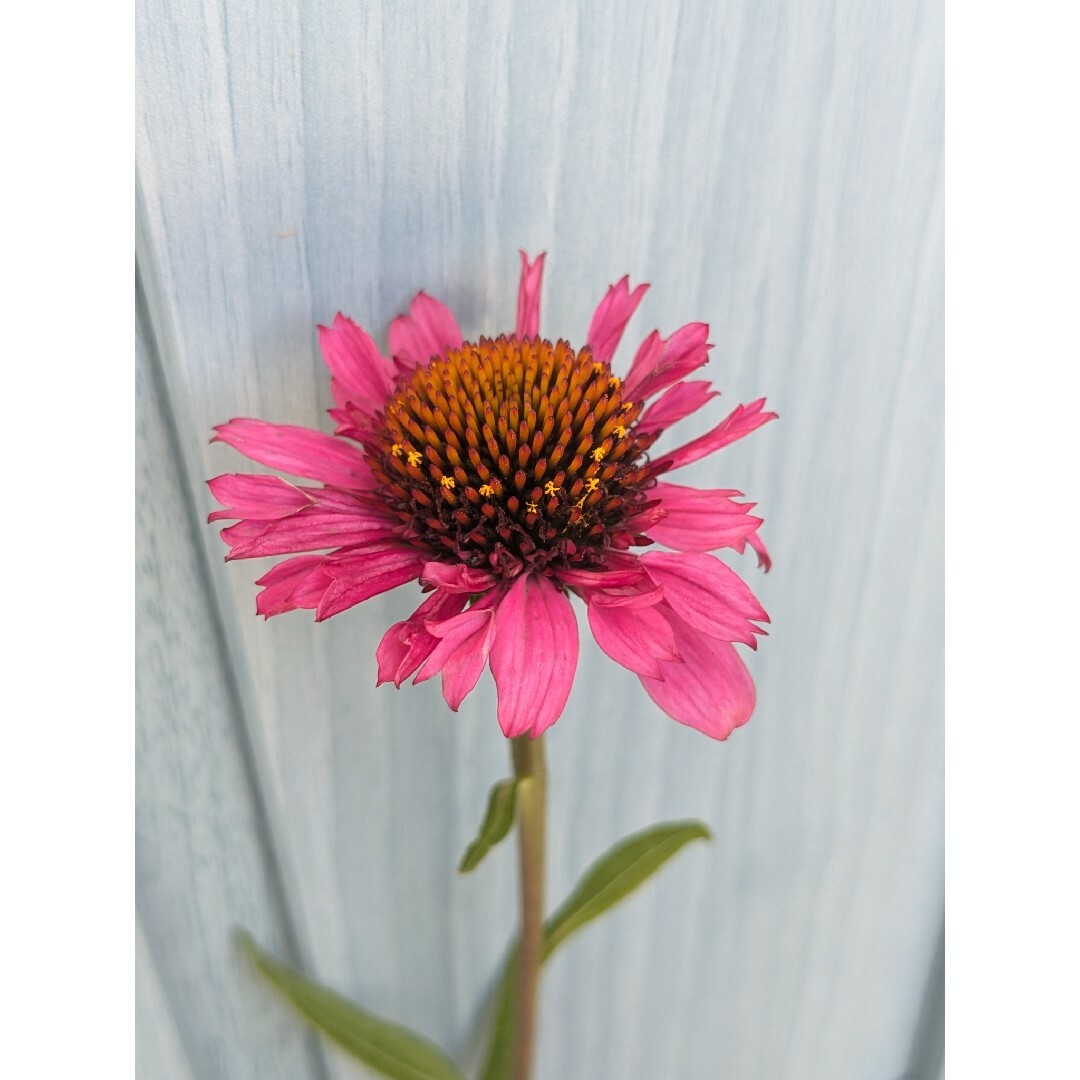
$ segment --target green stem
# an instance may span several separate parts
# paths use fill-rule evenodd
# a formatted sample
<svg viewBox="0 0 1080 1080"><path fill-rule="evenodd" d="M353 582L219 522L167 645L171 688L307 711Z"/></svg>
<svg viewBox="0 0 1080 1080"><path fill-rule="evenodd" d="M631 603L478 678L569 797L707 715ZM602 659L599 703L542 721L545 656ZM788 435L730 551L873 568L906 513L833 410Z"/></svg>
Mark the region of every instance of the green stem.
<svg viewBox="0 0 1080 1080"><path fill-rule="evenodd" d="M536 1043L539 977L543 954L544 864L546 797L546 770L542 737L521 736L512 740L512 753L515 775L521 783L516 796L519 833L521 899L521 931L518 958L518 992L515 1049L514 1080L530 1080Z"/></svg>

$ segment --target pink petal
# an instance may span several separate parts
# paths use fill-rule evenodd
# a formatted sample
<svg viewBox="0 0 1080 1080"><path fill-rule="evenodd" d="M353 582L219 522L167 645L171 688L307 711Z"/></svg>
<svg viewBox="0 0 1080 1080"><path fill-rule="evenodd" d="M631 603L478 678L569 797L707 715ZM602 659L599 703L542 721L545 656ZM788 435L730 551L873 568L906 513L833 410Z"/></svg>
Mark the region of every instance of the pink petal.
<svg viewBox="0 0 1080 1080"><path fill-rule="evenodd" d="M463 339L454 315L445 305L421 291L412 302L409 315L401 315L392 322L389 331L390 346L395 358L414 366L428 363L433 357L443 355L446 350L460 347Z"/></svg>
<svg viewBox="0 0 1080 1080"><path fill-rule="evenodd" d="M244 520L221 531L221 537L230 547L230 552L226 557L227 561L333 548L377 540L397 539L404 527L367 511L349 514L323 510L315 505L276 521Z"/></svg>
<svg viewBox="0 0 1080 1080"><path fill-rule="evenodd" d="M759 568L762 568L767 574L772 566L772 560L765 545L756 532L747 537L747 543L753 548L757 555Z"/></svg>
<svg viewBox="0 0 1080 1080"><path fill-rule="evenodd" d="M717 558L707 554L680 554L649 552L641 557L652 580L662 587L667 605L691 627L713 637L730 642L741 642L756 648L756 634L763 632L750 621L769 622L768 616L748 587L737 574Z"/></svg>
<svg viewBox="0 0 1080 1080"><path fill-rule="evenodd" d="M663 517L647 526L647 534L653 541L678 551L704 552L726 547L742 552L748 539L761 524L763 520L748 513L754 504L739 504L729 497L740 493L723 490L702 490L661 482L649 493L661 500L659 509L665 512Z"/></svg>
<svg viewBox="0 0 1080 1080"><path fill-rule="evenodd" d="M369 489L375 486L371 472L360 451L339 438L299 426L273 424L253 419L234 419L215 428L216 434L212 441L224 442L262 464L299 476L308 477L324 483L355 490Z"/></svg>
<svg viewBox="0 0 1080 1080"><path fill-rule="evenodd" d="M256 611L266 618L288 611L305 608L315 608L333 580L323 569L324 555L301 555L283 561L257 580L256 584L263 587L256 600Z"/></svg>
<svg viewBox="0 0 1080 1080"><path fill-rule="evenodd" d="M465 696L474 688L486 664L495 634L495 622L493 609L474 607L442 622L429 621L426 628L440 641L413 682L420 683L441 672L443 696L450 708L456 712Z"/></svg>
<svg viewBox="0 0 1080 1080"><path fill-rule="evenodd" d="M695 412L713 398L719 396L719 392L712 390L710 382L702 381L679 382L672 386L656 401L645 410L635 426L635 433L646 434L662 431Z"/></svg>
<svg viewBox="0 0 1080 1080"><path fill-rule="evenodd" d="M287 516L311 504L315 501L301 489L279 477L266 475L226 474L207 481L213 496L226 508L210 513L208 520L251 518L266 521Z"/></svg>
<svg viewBox="0 0 1080 1080"><path fill-rule="evenodd" d="M765 399L761 398L747 405L740 405L714 429L689 443L663 456L664 472L679 468L698 460L750 433L771 420L778 418L777 412L762 412Z"/></svg>
<svg viewBox="0 0 1080 1080"><path fill-rule="evenodd" d="M596 360L603 363L610 361L620 341L627 323L637 308L649 286L643 283L630 292L628 274L609 289L595 311L587 336L587 342Z"/></svg>
<svg viewBox="0 0 1080 1080"><path fill-rule="evenodd" d="M753 681L733 645L707 636L693 629L672 613L670 617L678 652L683 660L681 664L662 662L663 681L646 676L639 676L646 691L652 699L667 715L716 739L726 739L735 728L745 723L753 712L756 696Z"/></svg>
<svg viewBox="0 0 1080 1080"><path fill-rule="evenodd" d="M659 679L664 678L659 661L679 662L680 658L675 646L674 632L664 614L654 606L634 606L610 605L599 602L600 597L591 597L587 608L590 627L597 644L610 658L637 674Z"/></svg>
<svg viewBox="0 0 1080 1080"><path fill-rule="evenodd" d="M301 486L300 490L311 499L314 504L320 511L369 516L372 512L370 503L361 495L336 488Z"/></svg>
<svg viewBox="0 0 1080 1080"><path fill-rule="evenodd" d="M632 395L634 388L650 373L658 367L663 356L667 343L660 335L659 331L654 329L646 337L639 346L632 362L623 386L624 395L629 399Z"/></svg>
<svg viewBox="0 0 1080 1080"><path fill-rule="evenodd" d="M678 382L708 361L708 353L712 346L707 342L709 328L707 323L691 323L682 327L665 340L659 341L657 331L649 335L638 350L624 384L624 395L637 400L643 400Z"/></svg>
<svg viewBox="0 0 1080 1080"><path fill-rule="evenodd" d="M398 688L403 681L413 675L439 644L439 640L427 628L427 621L447 618L460 612L467 602L467 596L436 591L429 596L408 619L391 626L383 636L376 652L379 671L377 685L392 680Z"/></svg>
<svg viewBox="0 0 1080 1080"><path fill-rule="evenodd" d="M653 606L664 601L664 589L654 583L646 576L630 587L623 587L586 591L584 595L589 604L610 608L639 608Z"/></svg>
<svg viewBox="0 0 1080 1080"><path fill-rule="evenodd" d="M546 578L524 573L517 578L499 604L496 614L496 637L491 649L490 662L498 693L498 716L500 725L507 738L527 734L536 737L559 718L569 696L577 663L578 645L577 623L569 599Z"/></svg>
<svg viewBox="0 0 1080 1080"><path fill-rule="evenodd" d="M208 485L219 499L228 500L234 512L218 511L209 516L211 520L242 517L250 522L263 524L303 510L310 514L323 512L368 517L372 515L372 507L357 494L340 489L321 486L294 485L278 477L254 475L230 474L210 481Z"/></svg>
<svg viewBox="0 0 1080 1080"><path fill-rule="evenodd" d="M349 401L340 407L329 409L328 413L336 422L334 432L336 436L345 437L363 445L372 438L376 431L377 425L375 418L378 410L370 403L362 407L357 405L355 401ZM343 395L332 379L331 389L337 399Z"/></svg>
<svg viewBox="0 0 1080 1080"><path fill-rule="evenodd" d="M382 571L386 567L408 562L415 563L417 568L414 576L418 578L427 555L421 550L400 540L400 536L389 538L366 538L364 542L340 549L325 556L325 565L328 573L337 580L361 582Z"/></svg>
<svg viewBox="0 0 1080 1080"><path fill-rule="evenodd" d="M555 574L559 581L572 586L587 589L605 589L631 585L643 577L643 568L638 564L635 556L634 562L625 566L619 566L611 569L597 570L582 570L571 568L556 568Z"/></svg>
<svg viewBox="0 0 1080 1080"><path fill-rule="evenodd" d="M261 586L293 585L315 567L322 565L326 557L322 555L300 555L283 561L274 566L265 574L254 583Z"/></svg>
<svg viewBox="0 0 1080 1080"><path fill-rule="evenodd" d="M496 577L489 572L468 567L463 564L449 564L432 561L425 564L420 580L423 585L435 586L445 591L472 594L483 593L496 584Z"/></svg>
<svg viewBox="0 0 1080 1080"><path fill-rule="evenodd" d="M327 557L324 566L325 571L335 579L326 592L316 610L316 621L321 622L376 595L418 578L424 559L424 555L415 548L381 543L366 546L361 550L354 548Z"/></svg>
<svg viewBox="0 0 1080 1080"><path fill-rule="evenodd" d="M332 327L318 326L320 344L324 359L333 377L331 385L333 394L339 406L345 406L349 401L378 408L389 398L393 385L393 365L381 355L370 335L350 319L339 313L334 318Z"/></svg>
<svg viewBox="0 0 1080 1080"><path fill-rule="evenodd" d="M525 251L520 251L521 263L521 274L519 288L516 327L516 336L520 339L537 337L539 333L540 301L542 278L546 253L541 253L531 264Z"/></svg>

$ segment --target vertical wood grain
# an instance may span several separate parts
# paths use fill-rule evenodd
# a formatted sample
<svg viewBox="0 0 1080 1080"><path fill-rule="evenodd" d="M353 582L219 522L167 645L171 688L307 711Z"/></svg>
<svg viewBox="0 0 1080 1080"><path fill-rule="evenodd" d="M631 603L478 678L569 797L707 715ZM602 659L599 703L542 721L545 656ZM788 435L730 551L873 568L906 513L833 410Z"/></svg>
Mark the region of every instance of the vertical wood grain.
<svg viewBox="0 0 1080 1080"><path fill-rule="evenodd" d="M377 336L421 286L451 304L468 336L512 325L518 247L549 250L542 330L580 340L604 287L625 272L653 283L617 363L646 331L705 318L716 346L709 374L731 405L767 393L782 421L684 472L685 482L741 489L758 502L777 568L767 577L735 558L773 616L771 634L749 661L760 691L755 719L723 745L664 719L633 679L586 641L566 717L551 731L551 899L556 902L593 857L623 834L659 818L700 816L716 830L716 844L685 851L649 889L566 948L546 975L540 1052L542 1077L896 1078L907 1069L937 940L942 897L941 12L914 2L583 4L172 0L138 7L137 158L145 287L194 517L210 508L201 478L245 467L238 454L206 443L212 425L237 414L323 427L328 394L313 327L345 309ZM452 871L481 814L486 788L508 770L489 680L452 716L434 686L374 689L374 647L384 628L418 602L408 587L315 627L304 613L257 621L252 582L265 564L223 564L213 533L186 519L176 547L211 561L202 587L213 589L267 812L267 828L302 958L320 977L467 1056L482 995L516 920L511 854L499 851L467 880ZM179 684L203 694L215 665L166 642ZM144 894L147 948L190 897ZM168 736L193 758L208 751L182 727ZM259 1013L263 1000L244 984L230 1007ZM714 423L720 410L682 424L680 442ZM205 791L177 792L184 813L198 814ZM225 842L203 853L220 874L231 858ZM195 1020L177 1028L185 1053L200 1037ZM182 926L223 918L211 903Z"/></svg>
<svg viewBox="0 0 1080 1080"><path fill-rule="evenodd" d="M137 927L136 954L136 1074L141 1078L153 1077L157 1080L194 1080L168 998L159 980L150 951L141 927Z"/></svg>
<svg viewBox="0 0 1080 1080"><path fill-rule="evenodd" d="M246 762L236 698L222 652L201 550L193 540L192 510L157 364L155 341L147 324L140 290L138 296L137 385L139 453L137 492L137 566L136 897L139 916L137 960L139 1076L144 1077L324 1077L319 1053L239 956L231 938L236 927L246 926L280 951L289 952L291 932Z"/></svg>

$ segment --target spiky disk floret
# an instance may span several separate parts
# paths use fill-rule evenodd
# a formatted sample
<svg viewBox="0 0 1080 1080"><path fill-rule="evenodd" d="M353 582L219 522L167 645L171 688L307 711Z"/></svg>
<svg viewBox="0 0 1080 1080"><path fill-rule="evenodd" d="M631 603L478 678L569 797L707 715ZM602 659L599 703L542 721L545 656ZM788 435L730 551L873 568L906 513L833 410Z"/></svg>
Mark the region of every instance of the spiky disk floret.
<svg viewBox="0 0 1080 1080"><path fill-rule="evenodd" d="M374 425L379 434L367 445L366 456L381 487L377 494L418 540L438 552L451 551L467 564L515 574L524 563L534 570L595 564L600 547L626 548L634 539L624 526L629 517L647 507L647 489L655 482L645 453L656 436L634 433L642 403L623 400L620 380L586 348L576 353L568 343L503 337L464 344L405 376Z"/></svg>

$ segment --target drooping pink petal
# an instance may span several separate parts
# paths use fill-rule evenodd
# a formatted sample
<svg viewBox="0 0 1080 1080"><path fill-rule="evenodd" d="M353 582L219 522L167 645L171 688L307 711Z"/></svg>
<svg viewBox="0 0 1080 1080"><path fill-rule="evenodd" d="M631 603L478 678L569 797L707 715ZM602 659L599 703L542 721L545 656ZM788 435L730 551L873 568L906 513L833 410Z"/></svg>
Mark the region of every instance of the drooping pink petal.
<svg viewBox="0 0 1080 1080"><path fill-rule="evenodd" d="M677 551L704 552L728 546L742 553L748 537L761 525L763 520L748 513L754 504L737 503L731 496L741 493L728 490L701 490L659 481L650 494L659 499L664 516L647 525L647 534L654 541Z"/></svg>
<svg viewBox="0 0 1080 1080"><path fill-rule="evenodd" d="M442 622L430 621L426 624L429 632L440 640L413 682L420 683L441 672L443 696L450 708L456 712L465 696L474 688L486 664L495 634L494 610L475 606Z"/></svg>
<svg viewBox="0 0 1080 1080"><path fill-rule="evenodd" d="M445 619L460 612L469 600L466 595L434 591L408 619L392 625L383 636L376 652L378 664L378 685L392 680L396 687L413 675L439 644L439 640L427 628L427 621Z"/></svg>
<svg viewBox="0 0 1080 1080"><path fill-rule="evenodd" d="M612 532L610 542L624 548L637 544L644 545L654 542L648 536L653 526L667 516L667 511L658 505L648 506L628 520L625 527Z"/></svg>
<svg viewBox="0 0 1080 1080"><path fill-rule="evenodd" d="M755 532L747 537L747 543L753 548L757 555L759 568L763 569L766 573L770 571L772 566L772 560L766 547L759 535Z"/></svg>
<svg viewBox="0 0 1080 1080"><path fill-rule="evenodd" d="M606 604L602 594L590 594L587 608L590 627L597 644L610 658L637 674L660 679L664 677L659 661L679 662L680 658L676 649L674 635L668 620L655 605L658 598L652 597L652 604Z"/></svg>
<svg viewBox="0 0 1080 1080"><path fill-rule="evenodd" d="M682 467L704 457L750 433L770 421L779 417L776 412L763 412L765 398L743 405L742 403L716 427L706 434L663 456L666 472Z"/></svg>
<svg viewBox="0 0 1080 1080"><path fill-rule="evenodd" d="M648 336L638 350L624 384L624 392L628 397L640 400L651 397L681 380L708 362L708 352L712 347L708 340L709 324L697 322L685 325L665 340L659 342L656 330Z"/></svg>
<svg viewBox="0 0 1080 1080"><path fill-rule="evenodd" d="M769 622L768 616L748 587L736 573L714 556L701 553L680 553L648 552L641 557L651 579L662 587L666 603L692 628L713 637L730 642L741 642L756 648L756 634L763 633L753 622Z"/></svg>
<svg viewBox="0 0 1080 1080"><path fill-rule="evenodd" d="M652 699L667 715L716 739L725 740L734 729L748 721L757 701L753 681L733 645L697 632L673 613L669 617L675 637L676 647L683 663L662 663L663 680L639 675L643 687Z"/></svg>
<svg viewBox="0 0 1080 1080"><path fill-rule="evenodd" d="M324 566L325 571L336 580L327 590L316 610L316 621L321 622L376 595L418 578L424 561L424 555L416 549L397 542L378 542L344 550L327 557Z"/></svg>
<svg viewBox="0 0 1080 1080"><path fill-rule="evenodd" d="M631 586L580 591L587 602L611 608L640 608L653 606L664 601L664 589L645 575Z"/></svg>
<svg viewBox="0 0 1080 1080"><path fill-rule="evenodd" d="M389 538L379 537L367 537L363 542L342 548L326 556L325 564L328 572L337 580L364 581L387 566L406 561L415 562L417 567L415 575L418 579L427 556L422 550L402 541L398 535Z"/></svg>
<svg viewBox="0 0 1080 1080"><path fill-rule="evenodd" d="M265 521L284 517L313 504L314 500L301 489L279 477L267 475L226 474L207 481L212 494L225 508L212 512L208 517L208 522L225 519L250 518Z"/></svg>
<svg viewBox="0 0 1080 1080"><path fill-rule="evenodd" d="M372 515L371 504L356 493L337 488L322 486L295 485L279 477L247 474L229 474L207 482L215 496L227 505L229 509L214 512L207 520L242 519L254 523L267 523L302 511L307 515L330 513L367 517Z"/></svg>
<svg viewBox="0 0 1080 1080"><path fill-rule="evenodd" d="M435 586L445 591L469 594L476 594L484 592L496 584L497 579L493 574L479 569L468 567L461 563L451 564L432 561L425 564L420 580L422 584Z"/></svg>
<svg viewBox="0 0 1080 1080"><path fill-rule="evenodd" d="M294 475L314 479L327 484L357 490L371 489L375 483L369 467L358 449L333 436L299 426L267 423L259 420L240 418L215 427L216 435L211 441L223 441L257 462Z"/></svg>
<svg viewBox="0 0 1080 1080"><path fill-rule="evenodd" d="M614 588L631 585L642 578L645 573L635 557L632 563L603 570L585 570L568 567L556 568L554 572L557 579L568 585L588 589L597 589Z"/></svg>
<svg viewBox="0 0 1080 1080"><path fill-rule="evenodd" d="M462 344L463 338L453 313L442 303L421 291L413 300L409 314L400 316L393 320L389 329L389 339L392 352L397 359L412 367L425 363L449 349L457 348Z"/></svg>
<svg viewBox="0 0 1080 1080"><path fill-rule="evenodd" d="M351 401L358 405L379 407L386 401L392 390L394 369L392 363L382 356L374 342L364 329L338 312L334 319L332 327L318 326L318 334L324 359L332 375L331 389L337 404L342 407Z"/></svg>
<svg viewBox="0 0 1080 1080"><path fill-rule="evenodd" d="M361 407L354 401L349 401L341 407L328 409L328 413L335 422L334 435L350 439L364 445L376 434L378 410L373 403Z"/></svg>
<svg viewBox="0 0 1080 1080"><path fill-rule="evenodd" d="M643 283L630 292L628 274L609 289L595 311L587 335L587 342L596 360L603 363L610 361L621 339L627 323L637 308L649 286Z"/></svg>
<svg viewBox="0 0 1080 1080"><path fill-rule="evenodd" d="M263 587L256 600L256 612L266 618L292 610L316 607L333 580L323 569L324 555L301 555L283 561L257 580L256 584Z"/></svg>
<svg viewBox="0 0 1080 1080"><path fill-rule="evenodd" d="M517 310L516 333L518 338L537 338L539 331L541 285L546 253L541 253L531 264L525 251L520 251L521 265Z"/></svg>
<svg viewBox="0 0 1080 1080"><path fill-rule="evenodd" d="M521 574L500 601L496 614L496 636L490 652L490 665L497 686L499 723L507 738L526 734L536 737L560 717L571 689L578 656L578 635L576 619L569 599L546 578L531 574Z"/></svg>
<svg viewBox="0 0 1080 1080"><path fill-rule="evenodd" d="M336 488L322 487L300 486L300 490L312 500L313 506L324 512L334 512L344 514L369 516L372 512L372 503L370 499L356 493Z"/></svg>
<svg viewBox="0 0 1080 1080"><path fill-rule="evenodd" d="M401 534L402 526L368 511L351 514L323 511L319 506L311 506L288 517L274 521L244 520L222 530L220 536L231 547L226 561L326 549L378 540L396 539Z"/></svg>
<svg viewBox="0 0 1080 1080"><path fill-rule="evenodd" d="M649 434L663 430L695 412L713 398L719 396L719 392L712 390L710 382L703 380L676 383L665 391L663 395L645 410L635 426L635 432L642 434Z"/></svg>

